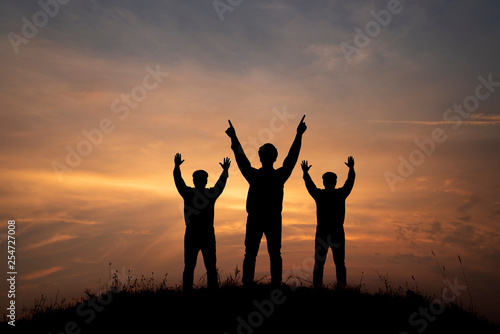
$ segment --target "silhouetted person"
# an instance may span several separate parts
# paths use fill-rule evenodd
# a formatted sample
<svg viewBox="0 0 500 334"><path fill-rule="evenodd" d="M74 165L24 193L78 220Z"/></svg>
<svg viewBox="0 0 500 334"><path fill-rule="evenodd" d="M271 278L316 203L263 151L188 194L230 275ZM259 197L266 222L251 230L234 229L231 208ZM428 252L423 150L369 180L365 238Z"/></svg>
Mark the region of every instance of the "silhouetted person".
<svg viewBox="0 0 500 334"><path fill-rule="evenodd" d="M340 287L346 287L345 246L345 235L343 226L345 217L345 202L353 187L355 178L354 163L353 157L349 157L346 164L349 168L348 177L342 188L335 189L337 182L337 175L331 171L323 174L323 182L325 189L317 189L308 172L311 167L307 161L302 161L303 176L307 190L316 202L317 210L317 226L315 240L315 264L313 272L313 283L315 287L321 287L323 284L323 275L325 263L329 247L332 249L333 256L336 269L337 285Z"/></svg>
<svg viewBox="0 0 500 334"><path fill-rule="evenodd" d="M217 182L213 188L206 188L208 177L208 173L203 170L198 170L193 173L193 178L194 188L187 187L181 175L180 165L184 162L178 152L174 159L175 166L173 174L176 187L178 191L184 200L184 216L186 227L184 241L184 257L183 290L187 295L192 291L194 272L197 260L198 252L201 250L207 272L207 282L209 290L213 290L218 287L216 263L216 244L214 226L214 206L217 199L224 189L228 175L228 170L230 166L230 159L226 158L220 164L223 170Z"/></svg>
<svg viewBox="0 0 500 334"><path fill-rule="evenodd" d="M277 149L270 143L265 144L259 148L259 155L262 165L260 169L253 168L245 154L236 135L235 130L229 120L230 127L226 130L226 134L231 138L231 147L234 153L237 164L242 174L249 184L249 188L246 205L248 216L246 226L245 251L242 282L246 285L253 283L255 271L255 265L261 239L264 233L266 237L268 250L270 258L271 274L271 284L280 285L282 281L282 265L281 248L283 188L285 183L290 176L298 158L301 146L302 136L308 127L303 121L305 115L298 126L296 136L282 167L275 169L273 165L278 155Z"/></svg>

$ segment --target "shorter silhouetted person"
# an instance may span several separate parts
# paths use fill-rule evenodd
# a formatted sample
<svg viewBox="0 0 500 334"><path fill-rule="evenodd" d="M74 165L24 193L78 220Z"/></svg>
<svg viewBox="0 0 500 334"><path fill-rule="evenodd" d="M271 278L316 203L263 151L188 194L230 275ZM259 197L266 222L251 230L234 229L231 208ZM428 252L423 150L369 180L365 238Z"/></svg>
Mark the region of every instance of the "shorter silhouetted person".
<svg viewBox="0 0 500 334"><path fill-rule="evenodd" d="M337 179L337 175L332 172L323 173L323 184L326 189L320 189L316 187L309 174L309 170L312 166L306 161L302 161L301 165L303 172L303 177L307 190L316 202L317 212L317 226L315 240L315 265L313 271L313 283L315 287L322 287L324 267L328 251L331 247L336 270L337 286L342 287L346 287L345 245L344 221L345 217L345 202L353 187L355 178L354 163L353 157L348 157L348 161L346 164L349 168L348 177L342 188L336 189Z"/></svg>
<svg viewBox="0 0 500 334"><path fill-rule="evenodd" d="M207 283L209 290L215 290L218 286L218 280L216 264L216 243L214 225L214 210L215 202L224 189L228 175L228 170L230 166L230 159L226 158L220 164L223 170L215 186L211 188L206 188L208 177L208 173L203 170L198 170L193 173L193 178L194 188L186 186L181 174L180 166L184 161L178 152L174 159L175 167L173 172L175 184L179 193L184 200L184 216L186 227L184 241L184 257L183 290L187 295L192 292L194 273L195 268L199 251L202 252L204 262L207 272Z"/></svg>

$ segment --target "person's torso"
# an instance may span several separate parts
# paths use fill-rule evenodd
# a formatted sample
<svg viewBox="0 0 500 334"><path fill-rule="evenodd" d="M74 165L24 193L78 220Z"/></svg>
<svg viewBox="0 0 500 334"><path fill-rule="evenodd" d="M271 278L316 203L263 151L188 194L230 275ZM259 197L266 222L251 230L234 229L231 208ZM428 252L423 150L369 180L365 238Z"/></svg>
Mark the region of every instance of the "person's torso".
<svg viewBox="0 0 500 334"><path fill-rule="evenodd" d="M256 171L249 183L249 188L247 200L247 212L251 213L262 212L260 213L268 212L272 213L281 212L282 209L284 182L282 174L280 170L268 169L266 170L262 168Z"/></svg>
<svg viewBox="0 0 500 334"><path fill-rule="evenodd" d="M214 223L214 212L215 202L218 196L214 188L208 188L201 190L194 188L189 188L184 197L184 213L186 225L191 225L194 227L213 227Z"/></svg>
<svg viewBox="0 0 500 334"><path fill-rule="evenodd" d="M317 222L319 228L331 230L335 229L339 229L343 226L345 217L345 195L342 189L338 189L330 190L322 189L316 198L317 212Z"/></svg>

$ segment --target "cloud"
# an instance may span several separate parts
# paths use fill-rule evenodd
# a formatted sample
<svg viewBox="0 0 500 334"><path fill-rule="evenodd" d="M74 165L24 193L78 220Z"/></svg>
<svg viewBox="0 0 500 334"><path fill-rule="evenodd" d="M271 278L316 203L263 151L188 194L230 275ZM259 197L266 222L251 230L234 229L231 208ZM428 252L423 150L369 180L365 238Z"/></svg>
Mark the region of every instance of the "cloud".
<svg viewBox="0 0 500 334"><path fill-rule="evenodd" d="M478 113L480 114L473 114L469 117L472 119L482 120L495 121L500 121L500 115L496 114L487 115L482 113Z"/></svg>
<svg viewBox="0 0 500 334"><path fill-rule="evenodd" d="M462 214L469 212L470 209L474 206L481 202L480 197L476 196L471 196L469 197L464 199L464 201L458 206L457 211Z"/></svg>
<svg viewBox="0 0 500 334"><path fill-rule="evenodd" d="M443 192L462 196L471 196L473 195L471 191L467 190L465 190L466 186L464 184L463 180L455 179L445 179L444 182L443 188Z"/></svg>
<svg viewBox="0 0 500 334"><path fill-rule="evenodd" d="M368 120L368 122L373 123L396 124L422 125L455 125L458 123L455 121L413 121L391 120ZM500 126L500 120L495 120L498 118L479 118L485 121L462 121L459 125L472 126Z"/></svg>
<svg viewBox="0 0 500 334"><path fill-rule="evenodd" d="M411 253L400 253L398 252L388 259L389 262L397 263L402 264L428 264L432 262L433 261L430 255L428 256L421 256Z"/></svg>
<svg viewBox="0 0 500 334"><path fill-rule="evenodd" d="M36 271L26 275L21 276L21 280L31 280L44 277L52 274L62 270L65 268L61 266L56 266L50 268Z"/></svg>
<svg viewBox="0 0 500 334"><path fill-rule="evenodd" d="M128 235L150 235L151 233L149 229L139 229L141 230L133 229L129 229L122 231L121 231L117 233Z"/></svg>
<svg viewBox="0 0 500 334"><path fill-rule="evenodd" d="M477 231L476 227L472 225L465 222L451 222L447 227L444 234L440 236L441 241L451 244L456 245L463 247L467 247L472 249L477 248L482 243L478 242L484 237L475 232Z"/></svg>
<svg viewBox="0 0 500 334"><path fill-rule="evenodd" d="M31 250L49 245L60 242L70 240L77 238L77 236L75 235L71 235L57 234L45 240L40 241L32 244L25 247L25 250Z"/></svg>
<svg viewBox="0 0 500 334"><path fill-rule="evenodd" d="M500 201L495 201L494 203L494 207L492 211L493 215L500 215Z"/></svg>
<svg viewBox="0 0 500 334"><path fill-rule="evenodd" d="M346 61L338 45L316 45L312 44L305 47L303 51L307 54L311 54L317 57L318 64L326 70L336 70L346 68ZM359 61L359 57L356 57L355 61Z"/></svg>

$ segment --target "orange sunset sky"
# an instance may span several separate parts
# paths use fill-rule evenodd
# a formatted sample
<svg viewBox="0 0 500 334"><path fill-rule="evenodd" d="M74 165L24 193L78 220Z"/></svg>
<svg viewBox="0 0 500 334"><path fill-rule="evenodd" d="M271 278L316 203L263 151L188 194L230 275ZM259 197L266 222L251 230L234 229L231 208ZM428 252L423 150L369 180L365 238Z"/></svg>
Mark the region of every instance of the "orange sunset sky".
<svg viewBox="0 0 500 334"><path fill-rule="evenodd" d="M439 268L444 266L448 281L466 285L457 255L461 258L476 311L500 322L500 223L500 126L500 5L495 1L403 1L389 12L388 1L244 1L228 10L216 9L212 1L72 1L57 6L44 24L39 3L8 0L0 3L0 66L1 80L0 149L0 226L2 269L7 273L7 220L16 219L17 302L32 307L34 298L80 298L87 287L95 291L108 282L110 268L123 276L167 278L171 286L182 284L184 224L181 199L173 184L174 153L183 155L182 173L187 184L192 186L191 172L204 168L209 174L209 186L215 183L221 171L219 164L226 155L233 160L226 189L217 201L215 219L218 265L224 278L242 265L246 216L245 203L248 186L237 167L225 132L230 118L253 166L260 167L255 148L271 141L280 151L276 166L280 166L291 145L302 114L307 125L299 158L312 164L311 176L319 187L324 171L337 172L341 186L349 172L344 163L351 154L355 159L356 181L346 206L346 262L349 284L364 283L370 292L384 287L377 274L388 275L393 287L408 285L438 295L447 285ZM312 257L314 253L315 203L306 191L298 163L285 186L282 253L285 271L312 279ZM269 263L264 237L257 261L257 277L269 275ZM333 260L330 252L325 271L325 282L335 282ZM467 290L458 290L457 299L467 309L471 304ZM0 313L5 311L7 284L1 280ZM195 274L195 282L205 273L200 254ZM39 24L36 33L23 26L35 19Z"/></svg>

